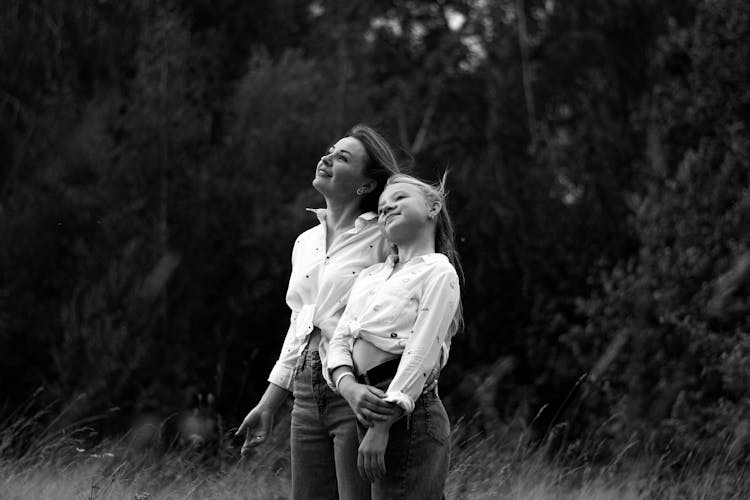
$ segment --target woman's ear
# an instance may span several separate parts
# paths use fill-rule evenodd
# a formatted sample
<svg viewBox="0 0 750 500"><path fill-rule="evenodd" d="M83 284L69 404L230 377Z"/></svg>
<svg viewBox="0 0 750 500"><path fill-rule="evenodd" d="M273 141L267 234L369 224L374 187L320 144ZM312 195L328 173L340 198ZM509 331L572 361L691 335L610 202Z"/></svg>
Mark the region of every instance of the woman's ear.
<svg viewBox="0 0 750 500"><path fill-rule="evenodd" d="M366 183L361 184L357 191L364 195L368 194L374 191L377 186L377 181L371 179L365 182Z"/></svg>

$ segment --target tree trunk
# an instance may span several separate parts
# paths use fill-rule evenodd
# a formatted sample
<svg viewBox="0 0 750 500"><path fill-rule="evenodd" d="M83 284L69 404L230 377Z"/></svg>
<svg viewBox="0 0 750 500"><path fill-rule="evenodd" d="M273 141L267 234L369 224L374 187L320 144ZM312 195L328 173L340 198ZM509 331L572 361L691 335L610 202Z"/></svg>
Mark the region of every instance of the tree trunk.
<svg viewBox="0 0 750 500"><path fill-rule="evenodd" d="M521 58L521 71L527 118L527 124L530 137L530 146L533 150L537 142L535 115L535 105L533 93L531 87L531 74L529 62L528 36L526 23L525 4L524 0L516 0L516 13L518 28L518 40Z"/></svg>

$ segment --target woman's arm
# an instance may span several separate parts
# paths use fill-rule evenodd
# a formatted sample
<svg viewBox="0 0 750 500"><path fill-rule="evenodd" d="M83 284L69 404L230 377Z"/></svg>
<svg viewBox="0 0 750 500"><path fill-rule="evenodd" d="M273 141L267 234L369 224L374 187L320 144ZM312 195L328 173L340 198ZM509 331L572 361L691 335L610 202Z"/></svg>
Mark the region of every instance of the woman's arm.
<svg viewBox="0 0 750 500"><path fill-rule="evenodd" d="M275 414L289 395L294 370L301 346L305 339L298 339L296 333L296 321L298 312L291 310L289 326L277 361L268 377L269 384L260 400L256 405L246 416L234 436L238 436L245 432L246 436L242 449L242 454L245 455L251 447L257 446L266 440L271 431ZM299 257L298 249L302 240L302 235L296 240L292 250L291 264L293 273Z"/></svg>
<svg viewBox="0 0 750 500"><path fill-rule="evenodd" d="M247 415L236 432L235 436L240 436L244 431L246 434L245 441L241 452L243 456L247 454L251 448L265 442L272 429L274 416L289 395L289 391L270 382L269 385L258 403Z"/></svg>

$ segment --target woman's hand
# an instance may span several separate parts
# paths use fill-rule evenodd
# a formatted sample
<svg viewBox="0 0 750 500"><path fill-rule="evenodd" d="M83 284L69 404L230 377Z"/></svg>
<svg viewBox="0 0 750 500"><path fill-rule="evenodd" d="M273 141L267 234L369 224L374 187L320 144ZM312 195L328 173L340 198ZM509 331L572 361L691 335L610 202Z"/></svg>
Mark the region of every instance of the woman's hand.
<svg viewBox="0 0 750 500"><path fill-rule="evenodd" d="M382 400L387 395L381 390L372 386L357 383L353 377L346 377L339 383L339 392L346 400L354 412L357 419L365 426L370 427L376 422L383 422L392 418L401 410Z"/></svg>
<svg viewBox="0 0 750 500"><path fill-rule="evenodd" d="M285 389L270 382L267 388L258 404L249 412L236 432L234 436L239 436L244 432L247 434L241 452L242 456L246 456L253 447L265 442L272 429L274 417L276 413L290 393Z"/></svg>
<svg viewBox="0 0 750 500"><path fill-rule="evenodd" d="M382 425L376 425L368 429L359 447L357 463L360 475L372 482L383 477L386 473L385 458L385 454L389 437L389 427Z"/></svg>
<svg viewBox="0 0 750 500"><path fill-rule="evenodd" d="M241 451L241 455L245 456L249 453L250 449L266 441L266 440L272 429L274 417L274 412L264 406L258 405L249 412L236 432L235 436L240 436L244 431L246 435Z"/></svg>

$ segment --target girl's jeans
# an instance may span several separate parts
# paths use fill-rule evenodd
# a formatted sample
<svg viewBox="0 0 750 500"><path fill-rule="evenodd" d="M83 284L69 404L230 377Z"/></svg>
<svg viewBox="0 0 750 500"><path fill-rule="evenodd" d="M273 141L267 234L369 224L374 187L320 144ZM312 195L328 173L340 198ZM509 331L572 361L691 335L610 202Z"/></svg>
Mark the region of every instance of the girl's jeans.
<svg viewBox="0 0 750 500"><path fill-rule="evenodd" d="M385 457L386 476L372 484L372 500L410 499L437 500L444 498L443 491L448 472L450 452L450 425L446 411L436 391L432 390L424 393L417 399L414 411L408 416L403 417L391 426ZM365 428L359 424L360 439L364 436ZM381 389L387 388L387 382L385 386L378 384Z"/></svg>
<svg viewBox="0 0 750 500"><path fill-rule="evenodd" d="M293 395L294 399L291 424L291 437L292 492L294 500L315 499L370 500L370 482L360 477L357 467L358 440L356 418L345 399L331 390L323 377L320 357L316 350L310 351L306 349L300 357L296 371Z"/></svg>

